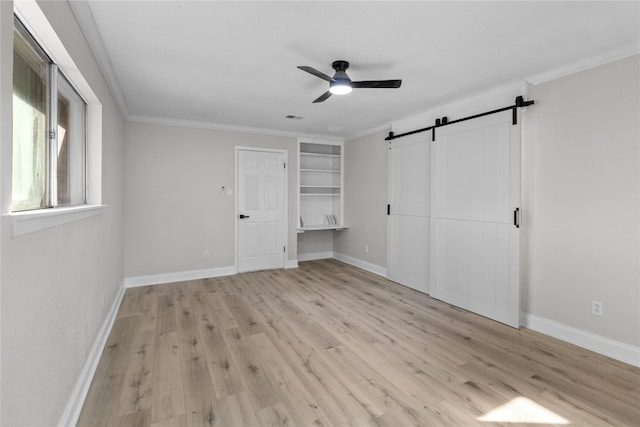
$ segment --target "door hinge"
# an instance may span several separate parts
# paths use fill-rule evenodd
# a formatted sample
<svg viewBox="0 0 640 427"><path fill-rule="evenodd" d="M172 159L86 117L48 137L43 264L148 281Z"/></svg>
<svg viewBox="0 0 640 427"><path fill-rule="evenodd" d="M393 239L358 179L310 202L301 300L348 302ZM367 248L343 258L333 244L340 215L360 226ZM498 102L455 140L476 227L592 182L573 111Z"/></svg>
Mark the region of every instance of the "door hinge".
<svg viewBox="0 0 640 427"><path fill-rule="evenodd" d="M388 204L387 207L387 215L390 215L390 204Z"/></svg>
<svg viewBox="0 0 640 427"><path fill-rule="evenodd" d="M286 163L287 162L283 163L283 168L286 169Z"/></svg>
<svg viewBox="0 0 640 427"><path fill-rule="evenodd" d="M516 228L520 228L520 209L519 207L514 210L513 215L514 225Z"/></svg>
<svg viewBox="0 0 640 427"><path fill-rule="evenodd" d="M283 247L283 252L286 252L286 246Z"/></svg>

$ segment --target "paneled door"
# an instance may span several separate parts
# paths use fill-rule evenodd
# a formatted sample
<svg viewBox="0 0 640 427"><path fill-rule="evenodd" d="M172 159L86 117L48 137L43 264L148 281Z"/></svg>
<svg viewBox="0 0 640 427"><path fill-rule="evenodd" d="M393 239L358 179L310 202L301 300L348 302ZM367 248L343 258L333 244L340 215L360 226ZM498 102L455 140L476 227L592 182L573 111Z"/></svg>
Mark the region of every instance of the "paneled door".
<svg viewBox="0 0 640 427"><path fill-rule="evenodd" d="M283 268L285 263L287 236L286 167L286 152L263 151L247 149L239 149L237 157L238 190L237 197L237 216L238 252L237 265L238 271L243 272L270 269Z"/></svg>
<svg viewBox="0 0 640 427"><path fill-rule="evenodd" d="M405 137L391 142L389 150L389 178L388 245L387 277L391 280L425 293L429 293L429 258L430 196L429 192L430 172L430 134L423 133Z"/></svg>
<svg viewBox="0 0 640 427"><path fill-rule="evenodd" d="M515 327L519 327L519 231L517 227L520 199L520 125L512 125L511 111L436 129L436 141L432 142L431 159L431 252L430 274L431 296Z"/></svg>

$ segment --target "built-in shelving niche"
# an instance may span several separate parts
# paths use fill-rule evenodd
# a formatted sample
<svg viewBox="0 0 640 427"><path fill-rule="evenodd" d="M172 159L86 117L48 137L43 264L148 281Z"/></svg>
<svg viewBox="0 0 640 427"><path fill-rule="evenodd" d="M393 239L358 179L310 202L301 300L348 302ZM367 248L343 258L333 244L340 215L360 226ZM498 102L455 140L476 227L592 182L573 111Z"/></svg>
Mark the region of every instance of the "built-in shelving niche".
<svg viewBox="0 0 640 427"><path fill-rule="evenodd" d="M343 221L343 146L341 142L330 141L324 142L299 140L299 211L298 228L300 232L315 230L340 230L346 228Z"/></svg>

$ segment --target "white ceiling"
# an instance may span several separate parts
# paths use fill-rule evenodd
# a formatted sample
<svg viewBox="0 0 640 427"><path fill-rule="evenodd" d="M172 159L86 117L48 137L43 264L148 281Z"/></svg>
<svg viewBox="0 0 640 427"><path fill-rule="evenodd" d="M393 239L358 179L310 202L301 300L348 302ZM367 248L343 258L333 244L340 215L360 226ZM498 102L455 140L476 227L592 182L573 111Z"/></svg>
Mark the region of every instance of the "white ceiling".
<svg viewBox="0 0 640 427"><path fill-rule="evenodd" d="M380 1L376 2L294 1L88 1L90 14L75 13L114 88L130 117L191 121L232 127L266 129L286 133L349 137L377 129L391 122L461 98L555 70L640 52L640 2L577 1L559 2L490 2ZM352 63L348 73L352 80L403 79L401 89L357 89L347 96L334 96L322 104L311 102L329 88L326 82L295 67L306 64L332 76L331 61L342 58ZM288 114L305 117L301 120L284 119Z"/></svg>

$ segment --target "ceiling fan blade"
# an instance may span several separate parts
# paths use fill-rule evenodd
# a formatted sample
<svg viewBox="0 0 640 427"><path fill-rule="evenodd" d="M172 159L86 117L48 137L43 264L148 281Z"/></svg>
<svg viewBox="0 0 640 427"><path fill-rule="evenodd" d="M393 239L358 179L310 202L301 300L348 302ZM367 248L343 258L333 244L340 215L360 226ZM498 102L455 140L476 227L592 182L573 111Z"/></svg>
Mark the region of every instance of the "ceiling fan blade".
<svg viewBox="0 0 640 427"><path fill-rule="evenodd" d="M352 88L398 88L401 86L402 80L378 80L376 81L364 81L352 82Z"/></svg>
<svg viewBox="0 0 640 427"><path fill-rule="evenodd" d="M331 82L332 78L323 73L309 66L298 66L297 68L301 70L305 71L322 79Z"/></svg>
<svg viewBox="0 0 640 427"><path fill-rule="evenodd" d="M312 102L315 103L323 102L331 96L333 94L329 91L327 91L319 97Z"/></svg>

